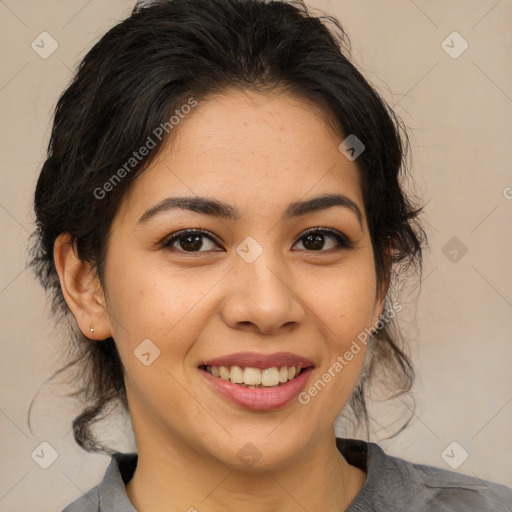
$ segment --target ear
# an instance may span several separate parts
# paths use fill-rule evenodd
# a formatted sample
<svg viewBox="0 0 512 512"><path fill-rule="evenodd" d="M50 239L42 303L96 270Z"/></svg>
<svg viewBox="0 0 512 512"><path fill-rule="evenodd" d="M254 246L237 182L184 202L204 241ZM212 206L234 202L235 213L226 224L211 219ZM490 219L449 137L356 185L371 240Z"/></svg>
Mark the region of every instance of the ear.
<svg viewBox="0 0 512 512"><path fill-rule="evenodd" d="M75 246L70 243L71 237L69 233L61 233L54 242L54 260L64 297L68 306L72 312L82 333L88 338L102 340L112 336L112 331L106 305L104 293L97 277L92 269L92 264L81 261L77 254ZM95 331L91 334L91 322Z"/></svg>

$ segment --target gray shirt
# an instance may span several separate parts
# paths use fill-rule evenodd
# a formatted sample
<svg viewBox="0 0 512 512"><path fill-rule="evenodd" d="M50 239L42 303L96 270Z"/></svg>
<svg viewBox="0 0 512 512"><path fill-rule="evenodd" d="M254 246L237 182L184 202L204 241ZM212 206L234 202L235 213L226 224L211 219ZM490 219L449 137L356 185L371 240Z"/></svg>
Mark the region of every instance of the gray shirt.
<svg viewBox="0 0 512 512"><path fill-rule="evenodd" d="M461 511L496 512L512 512L512 488L431 466L414 464L402 459L388 455L376 444L359 440L336 438L337 447L349 463L364 470L367 474L366 482L347 512L454 512ZM125 487L135 472L137 461L137 453L115 453L100 484L92 489L65 508L62 512L137 512L126 494Z"/></svg>

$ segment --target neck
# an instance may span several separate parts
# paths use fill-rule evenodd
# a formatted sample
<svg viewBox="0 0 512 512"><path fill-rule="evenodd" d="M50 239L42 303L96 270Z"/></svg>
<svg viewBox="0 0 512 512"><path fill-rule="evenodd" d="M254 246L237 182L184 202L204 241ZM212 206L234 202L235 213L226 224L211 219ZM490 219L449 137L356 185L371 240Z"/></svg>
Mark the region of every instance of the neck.
<svg viewBox="0 0 512 512"><path fill-rule="evenodd" d="M240 470L227 467L215 459L208 459L180 443L162 444L153 441L138 447L139 457L135 474L126 487L127 494L138 511L164 512L185 511L213 512L220 510L237 510L241 508L246 512L266 512L270 511L289 512L299 510L322 510L326 512L345 511L364 485L366 475L363 471L348 464L336 447L334 428L309 451L294 458L293 463L274 470Z"/></svg>

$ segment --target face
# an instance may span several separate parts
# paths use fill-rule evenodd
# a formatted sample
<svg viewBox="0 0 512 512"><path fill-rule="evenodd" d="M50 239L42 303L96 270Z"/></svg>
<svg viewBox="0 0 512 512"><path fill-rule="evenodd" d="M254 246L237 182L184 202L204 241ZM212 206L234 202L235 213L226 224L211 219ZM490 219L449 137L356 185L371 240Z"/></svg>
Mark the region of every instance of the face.
<svg viewBox="0 0 512 512"><path fill-rule="evenodd" d="M130 412L139 451L190 450L204 458L237 468L243 464L244 449L262 454L261 464L272 469L307 451L328 432L353 391L364 362L365 347L337 370L332 368L361 332L375 324L383 305L378 295L374 264L357 167L338 150L341 139L330 130L321 112L290 96L231 92L202 101L175 129L174 137L151 166L134 181L113 222L105 264L105 289L108 311L105 319L118 348L124 367ZM264 378L264 384L275 382L277 372L281 383L277 387L251 388L224 380L227 371L233 381ZM304 394L324 375L324 383L308 401ZM285 384L281 382L293 376L292 365L302 373ZM195 200L180 204L176 199L191 198ZM330 195L331 201L318 199Z"/></svg>

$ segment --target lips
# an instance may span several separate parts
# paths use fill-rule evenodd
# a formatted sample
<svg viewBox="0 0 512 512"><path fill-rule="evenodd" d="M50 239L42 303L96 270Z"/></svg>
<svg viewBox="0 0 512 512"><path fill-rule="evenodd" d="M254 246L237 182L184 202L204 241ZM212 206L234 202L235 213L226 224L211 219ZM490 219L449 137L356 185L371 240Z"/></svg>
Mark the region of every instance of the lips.
<svg viewBox="0 0 512 512"><path fill-rule="evenodd" d="M314 365L306 358L290 353L284 352L266 355L246 352L206 360L199 365L200 374L204 378L211 389L231 403L248 409L259 410L274 410L285 406L294 400L304 387L307 380L313 371ZM225 375L221 376L217 375L218 371L228 372L231 368L231 374L228 381ZM279 382L276 382L276 369L281 368ZM265 371L273 376L268 376L273 382L265 382ZM256 378L252 385L247 385L248 376L250 380ZM284 378L281 374L284 370L291 372ZM261 386L259 383L262 376ZM271 387L264 386L265 383Z"/></svg>
<svg viewBox="0 0 512 512"><path fill-rule="evenodd" d="M287 352L282 352L271 354L263 354L252 352L245 352L241 353L236 353L207 360L200 362L198 366L231 366L250 367L264 369L273 367L294 366L299 366L303 368L314 366L311 361L301 356Z"/></svg>

